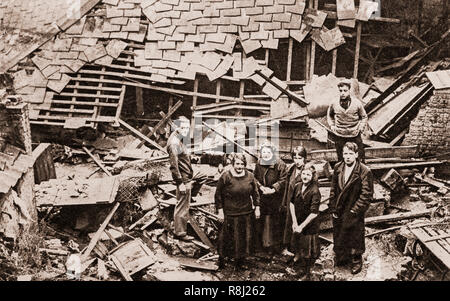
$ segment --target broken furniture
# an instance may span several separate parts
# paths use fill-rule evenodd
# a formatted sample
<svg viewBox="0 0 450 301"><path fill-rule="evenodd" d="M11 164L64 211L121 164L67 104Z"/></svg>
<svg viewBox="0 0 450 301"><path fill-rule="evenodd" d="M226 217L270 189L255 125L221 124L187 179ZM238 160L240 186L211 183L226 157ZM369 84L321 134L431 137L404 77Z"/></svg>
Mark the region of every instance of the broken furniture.
<svg viewBox="0 0 450 301"><path fill-rule="evenodd" d="M442 223L444 224L426 225L413 225L408 227L411 232L415 235L416 239L413 245L413 256L418 264L416 273L411 280L415 280L418 274L425 271L425 262L431 262L442 272L441 280L449 279L448 278L450 267L450 228L448 223ZM419 245L421 251L419 251Z"/></svg>
<svg viewBox="0 0 450 301"><path fill-rule="evenodd" d="M154 263L155 259L153 254L149 248L139 239L135 239L121 244L112 250L110 252L110 258L114 263L119 271L122 275L127 281L132 281L134 280L130 277L134 274L146 268Z"/></svg>

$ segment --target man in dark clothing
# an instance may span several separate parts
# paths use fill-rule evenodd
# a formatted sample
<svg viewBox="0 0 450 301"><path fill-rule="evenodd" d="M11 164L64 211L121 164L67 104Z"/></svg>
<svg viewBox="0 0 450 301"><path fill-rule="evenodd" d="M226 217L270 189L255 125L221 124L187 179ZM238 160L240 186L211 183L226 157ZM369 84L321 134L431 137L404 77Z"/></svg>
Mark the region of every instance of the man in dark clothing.
<svg viewBox="0 0 450 301"><path fill-rule="evenodd" d="M188 137L190 132L190 122L186 117L182 116L175 121L175 123L178 127L170 136L167 143L167 149L170 160L170 168L173 180L174 180L177 186L177 191L176 193L177 201L174 212L174 233L177 238L187 241L192 240L192 236L187 235L187 222L189 218L189 209L191 194L193 174L193 170L191 164L190 155L189 151L183 143L183 138Z"/></svg>
<svg viewBox="0 0 450 301"><path fill-rule="evenodd" d="M333 231L334 249L336 257L335 265L339 266L344 265L351 260L352 264L351 270L353 274L359 273L362 268L362 255L365 251L365 229L364 218L370 202L373 196L373 177L370 169L358 161L358 146L352 142L347 142L343 148L343 153L344 161L336 164L333 174L330 195L330 202L329 207L333 217Z"/></svg>
<svg viewBox="0 0 450 301"><path fill-rule="evenodd" d="M358 145L359 153L359 158L361 162L365 161L364 147L361 136L367 124L368 117L362 103L356 98L350 96L350 89L351 85L350 81L344 80L338 84L340 95L339 101L333 101L328 108L327 117L328 124L331 127L330 140L334 140L339 162L343 160L342 153L343 146L347 142L353 142Z"/></svg>

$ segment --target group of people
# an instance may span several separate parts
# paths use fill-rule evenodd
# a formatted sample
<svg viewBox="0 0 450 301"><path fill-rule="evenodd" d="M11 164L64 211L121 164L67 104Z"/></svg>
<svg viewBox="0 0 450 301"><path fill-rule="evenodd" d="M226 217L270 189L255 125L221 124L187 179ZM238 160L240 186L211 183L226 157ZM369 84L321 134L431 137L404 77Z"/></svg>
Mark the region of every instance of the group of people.
<svg viewBox="0 0 450 301"><path fill-rule="evenodd" d="M257 251L272 255L279 254L291 254L293 266L298 275L308 278L312 266L320 254L320 243L318 235L320 226L319 209L322 198L314 165L307 161L307 150L302 146L296 147L291 154L293 163L288 167L278 156L276 148L268 142L259 147L260 157L253 172L248 170L246 156L240 152L228 155L229 166L224 170L217 183L215 201L218 216L222 223L218 241L219 266L223 266L226 260L232 260L239 269L247 256ZM362 255L365 251L364 234L364 216L373 195L373 179L369 168L363 164L364 154L361 133L367 121L367 116L359 100L350 96L350 82L344 81L338 85L340 93L339 101L330 105L328 112L329 123L333 132L339 161L334 168L331 184L329 207L333 220L333 236L336 267L350 264L351 273L359 273L362 268ZM184 240L191 240L186 231L186 223L189 216L190 184L192 180L192 170L188 153L180 138L189 131L189 120L184 117L179 120L179 127L169 139L168 144L172 175L177 185L177 203L174 214L174 231L177 238Z"/></svg>

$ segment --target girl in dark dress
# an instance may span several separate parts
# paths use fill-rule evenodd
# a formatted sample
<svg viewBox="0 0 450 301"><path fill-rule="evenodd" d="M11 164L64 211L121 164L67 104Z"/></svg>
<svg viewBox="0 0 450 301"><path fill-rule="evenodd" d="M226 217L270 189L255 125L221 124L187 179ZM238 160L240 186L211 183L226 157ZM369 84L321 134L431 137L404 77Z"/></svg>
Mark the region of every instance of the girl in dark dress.
<svg viewBox="0 0 450 301"><path fill-rule="evenodd" d="M218 212L219 220L223 221L222 227L219 236L218 250L219 256L219 267L223 267L225 257L234 258L236 267L240 269L243 259L253 253L253 238L255 217L258 219L260 215L259 205L260 199L257 184L253 174L246 169L246 160L244 154L235 154L231 159L232 168L224 172L218 181L215 194L215 202Z"/></svg>
<svg viewBox="0 0 450 301"><path fill-rule="evenodd" d="M292 247L295 252L294 262L297 262L300 267L304 268L304 273L305 279L309 279L310 269L320 254L320 244L318 236L319 230L319 225L316 219L319 213L319 209L321 198L318 182L316 178L314 165L306 164L301 173L301 182L296 184L290 205L290 210L292 221L292 229L293 233L291 243Z"/></svg>
<svg viewBox="0 0 450 301"><path fill-rule="evenodd" d="M284 213L285 217L284 229L283 238L283 245L284 249L281 255L290 256L294 256L290 249L290 245L292 233L292 220L290 212L290 202L294 191L295 185L301 181L301 172L306 162L307 153L306 149L302 146L298 146L292 151L291 156L294 163L293 163L287 167L287 174L284 194L281 208Z"/></svg>

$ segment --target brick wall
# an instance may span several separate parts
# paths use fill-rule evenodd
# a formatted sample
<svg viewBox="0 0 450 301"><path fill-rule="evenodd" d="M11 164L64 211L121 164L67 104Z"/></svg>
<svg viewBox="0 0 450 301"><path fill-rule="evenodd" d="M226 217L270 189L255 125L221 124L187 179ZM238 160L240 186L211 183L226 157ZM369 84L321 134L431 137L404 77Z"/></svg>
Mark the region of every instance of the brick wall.
<svg viewBox="0 0 450 301"><path fill-rule="evenodd" d="M448 121L450 116L450 89L443 90L435 91L433 95L427 102L423 104L416 118L411 122L409 130L402 145L419 145L419 149L422 154L428 154L432 155L450 152L450 122Z"/></svg>
<svg viewBox="0 0 450 301"><path fill-rule="evenodd" d="M2 149L4 144L8 143L24 150L28 155L32 155L31 134L29 118L29 111L28 104L24 103L19 104L7 106L0 106L0 152Z"/></svg>

